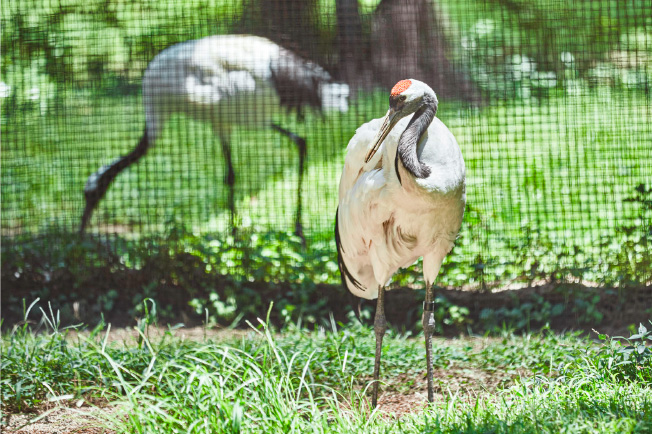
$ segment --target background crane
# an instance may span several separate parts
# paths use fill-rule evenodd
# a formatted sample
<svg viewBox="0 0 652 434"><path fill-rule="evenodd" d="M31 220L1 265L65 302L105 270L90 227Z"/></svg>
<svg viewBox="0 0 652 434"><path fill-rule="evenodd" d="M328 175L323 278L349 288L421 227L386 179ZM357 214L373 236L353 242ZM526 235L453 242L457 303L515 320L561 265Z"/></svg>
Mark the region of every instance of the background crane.
<svg viewBox="0 0 652 434"><path fill-rule="evenodd" d="M434 331L434 289L432 285L440 269L443 259L451 250L460 228L465 206L465 167L461 152L453 135L443 123L435 117L438 101L433 90L424 83L416 80L402 80L392 88L389 100L389 109L384 119L377 119L361 126L349 143L339 189L339 204L336 216L335 231L339 266L343 284L355 295L367 299L378 298L374 324L376 343L372 405L377 405L379 371L382 342L386 327L384 311L385 287L398 268L409 266L422 256L426 295L422 320L426 342L428 390L428 399L432 402L434 396L431 338Z"/></svg>
<svg viewBox="0 0 652 434"><path fill-rule="evenodd" d="M86 204L81 220L80 232L84 232L96 207L117 175L142 158L159 137L166 121L173 113L183 113L190 117L210 123L214 132L219 138L226 165L225 182L229 190L228 202L231 215L231 225L235 229L235 207L234 188L236 180L229 137L231 127L236 124L257 127L271 127L291 139L298 146L299 158L295 232L303 238L301 212L302 183L306 153L306 143L304 139L284 128L271 122L271 117L279 106L296 110L301 117L303 107L310 106L319 109L332 109L344 112L348 109L348 84L333 83L329 74L317 64L306 60L264 38L250 35L220 35L178 43L162 51L149 64L144 74L142 86L146 123L144 133L135 149L90 175L84 189Z"/></svg>

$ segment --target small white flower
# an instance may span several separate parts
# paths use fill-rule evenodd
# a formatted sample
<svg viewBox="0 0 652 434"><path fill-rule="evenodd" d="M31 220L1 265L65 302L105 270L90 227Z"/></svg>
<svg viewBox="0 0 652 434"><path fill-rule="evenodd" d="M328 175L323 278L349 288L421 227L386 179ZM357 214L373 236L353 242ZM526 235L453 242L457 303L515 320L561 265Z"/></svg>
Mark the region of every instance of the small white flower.
<svg viewBox="0 0 652 434"><path fill-rule="evenodd" d="M11 95L12 91L12 87L4 82L0 82L0 98L7 98Z"/></svg>
<svg viewBox="0 0 652 434"><path fill-rule="evenodd" d="M568 66L569 66L575 62L575 59L573 54L569 52L562 52L561 55L561 61Z"/></svg>
<svg viewBox="0 0 652 434"><path fill-rule="evenodd" d="M28 99L33 100L38 100L40 97L40 89L37 87L32 87L28 92Z"/></svg>
<svg viewBox="0 0 652 434"><path fill-rule="evenodd" d="M495 27L494 25L494 21L490 19L481 19L476 22L472 28L472 31L482 36L492 33Z"/></svg>
<svg viewBox="0 0 652 434"><path fill-rule="evenodd" d="M551 71L537 71L532 74L531 78L533 82L533 85L540 87L551 88L555 87L557 85L557 81L555 72Z"/></svg>
<svg viewBox="0 0 652 434"><path fill-rule="evenodd" d="M463 49L470 50L475 49L477 45L475 39L467 36L463 36L461 39L461 45Z"/></svg>

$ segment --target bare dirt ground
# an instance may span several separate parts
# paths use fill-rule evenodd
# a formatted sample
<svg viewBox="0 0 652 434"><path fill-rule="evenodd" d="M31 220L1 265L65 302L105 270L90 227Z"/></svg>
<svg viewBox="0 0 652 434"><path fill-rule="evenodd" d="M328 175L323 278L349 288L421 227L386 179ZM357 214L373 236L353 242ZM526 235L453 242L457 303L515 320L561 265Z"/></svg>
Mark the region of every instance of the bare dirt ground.
<svg viewBox="0 0 652 434"><path fill-rule="evenodd" d="M475 369L452 368L448 369L439 368L434 371L435 394L434 399L435 403L445 401L448 395L456 395L459 400L471 403L482 396L490 394L497 389L499 385L512 380L510 376L499 372L490 374L486 371ZM425 371L417 378L403 378L399 377L392 379L392 383L386 385L379 397L378 410L389 415L393 415L399 417L404 414L418 412L424 409L428 405L426 375ZM405 384L414 381L409 390L405 390Z"/></svg>
<svg viewBox="0 0 652 434"><path fill-rule="evenodd" d="M157 341L168 335L174 339L189 340L197 342L205 341L209 340L215 342L219 342L234 338L241 338L257 335L253 330L246 329L213 328L200 326L190 327L171 328L160 326L151 326L147 328L146 336L153 341ZM115 342L129 344L137 342L140 336L139 332L133 327L128 327L124 328L112 328L108 332L104 331L101 333L102 339L106 336L109 342ZM86 331L79 332L70 331L68 335L69 339L74 340L88 336L90 332Z"/></svg>
<svg viewBox="0 0 652 434"><path fill-rule="evenodd" d="M111 434L115 432L106 427L106 414L111 412L111 409L58 407L44 411L39 414L23 414L5 415L3 419L3 432L19 434ZM36 419L39 419L32 423L29 422Z"/></svg>

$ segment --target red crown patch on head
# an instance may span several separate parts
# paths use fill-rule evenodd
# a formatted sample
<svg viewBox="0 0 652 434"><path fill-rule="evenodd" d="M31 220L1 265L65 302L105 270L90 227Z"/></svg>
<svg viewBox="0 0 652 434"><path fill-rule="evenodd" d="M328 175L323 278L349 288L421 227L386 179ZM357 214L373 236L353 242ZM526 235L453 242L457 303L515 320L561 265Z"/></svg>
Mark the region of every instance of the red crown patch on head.
<svg viewBox="0 0 652 434"><path fill-rule="evenodd" d="M409 88L412 83L411 80L405 79L407 80L402 80L397 83L396 84L391 90L391 96L395 96L398 95L404 91Z"/></svg>

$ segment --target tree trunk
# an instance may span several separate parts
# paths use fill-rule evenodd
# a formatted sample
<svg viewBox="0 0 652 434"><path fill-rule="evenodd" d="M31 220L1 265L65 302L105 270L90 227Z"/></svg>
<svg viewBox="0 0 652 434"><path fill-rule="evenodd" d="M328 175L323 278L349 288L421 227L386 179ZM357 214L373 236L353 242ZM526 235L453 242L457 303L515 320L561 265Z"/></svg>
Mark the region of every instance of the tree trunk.
<svg viewBox="0 0 652 434"><path fill-rule="evenodd" d="M450 48L443 29L443 12L435 13L434 4L429 0L382 0L375 12L372 24L371 39L371 56L374 79L385 87L391 87L399 80L412 78L424 81L432 87L438 95L466 100L477 100L479 96L466 74L457 67L449 59Z"/></svg>
<svg viewBox="0 0 652 434"><path fill-rule="evenodd" d="M324 66L323 45L320 40L316 18L317 0L245 0L243 7L244 12L239 27L240 31L263 36L307 59L311 59Z"/></svg>
<svg viewBox="0 0 652 434"><path fill-rule="evenodd" d="M339 78L348 83L353 85L360 84L369 78L364 73L365 54L365 39L363 33L362 24L358 7L358 0L336 0L337 34L337 40L339 56Z"/></svg>

